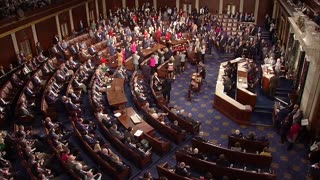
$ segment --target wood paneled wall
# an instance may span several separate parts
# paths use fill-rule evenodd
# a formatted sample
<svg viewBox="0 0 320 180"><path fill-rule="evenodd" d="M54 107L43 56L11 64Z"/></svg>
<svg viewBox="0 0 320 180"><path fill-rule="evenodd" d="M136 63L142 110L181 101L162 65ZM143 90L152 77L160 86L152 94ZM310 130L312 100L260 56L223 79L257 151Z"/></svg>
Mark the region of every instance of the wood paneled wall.
<svg viewBox="0 0 320 180"><path fill-rule="evenodd" d="M99 16L101 14L103 18L103 1L106 1L104 0L98 0L98 4ZM107 4L106 2L105 4Z"/></svg>
<svg viewBox="0 0 320 180"><path fill-rule="evenodd" d="M273 1L271 0L260 0L259 2L259 6L258 17L256 17L257 19L257 24L259 25L263 25L264 23L264 18L266 14L269 14L269 16L272 16L273 6Z"/></svg>
<svg viewBox="0 0 320 180"><path fill-rule="evenodd" d="M1 61L1 65L4 66L5 70L9 70L8 69L10 63L15 63L16 61L16 55L13 44L12 40L11 35L7 35L2 38L0 38L0 42L1 46L0 51L1 56L0 61Z"/></svg>
<svg viewBox="0 0 320 180"><path fill-rule="evenodd" d="M88 23L87 23L86 10L85 5L82 5L77 7L73 9L72 8L73 21L75 30L78 31L79 31L79 25L81 19L83 23L85 27L86 27Z"/></svg>
<svg viewBox="0 0 320 180"><path fill-rule="evenodd" d="M35 25L37 34L38 40L41 44L42 46L45 50L51 47L53 42L53 38L55 34L58 34L57 29L55 17L52 17Z"/></svg>
<svg viewBox="0 0 320 180"><path fill-rule="evenodd" d="M236 5L236 12L238 12L240 7L240 0L224 0L223 2L223 6L222 11L223 13L227 13L227 6L230 5ZM254 5L253 8L254 10Z"/></svg>
<svg viewBox="0 0 320 180"><path fill-rule="evenodd" d="M157 8L168 6L169 7L176 7L176 1L174 0L157 0ZM180 1L180 7L182 5Z"/></svg>
<svg viewBox="0 0 320 180"><path fill-rule="evenodd" d="M31 50L32 53L35 54L35 45L33 36L31 27L27 27L27 28L21 30L16 32L17 33L15 33L18 44L20 51L22 48L20 43L26 41L26 40L29 41Z"/></svg>
<svg viewBox="0 0 320 180"><path fill-rule="evenodd" d="M68 35L70 36L72 32L71 26L70 24L70 20L69 11L66 11L64 12L60 14L59 14L58 18L59 16L60 29L62 32L61 25L66 24L67 24Z"/></svg>
<svg viewBox="0 0 320 180"><path fill-rule="evenodd" d="M243 6L243 12L246 13L254 13L256 0L242 0L244 1Z"/></svg>
<svg viewBox="0 0 320 180"><path fill-rule="evenodd" d="M89 12L90 16L89 14L90 23L91 25L92 21L96 21L97 20L96 11L96 6L95 1L92 1L88 3Z"/></svg>
<svg viewBox="0 0 320 180"><path fill-rule="evenodd" d="M135 6L135 0L126 0L126 6L129 8L134 8ZM142 2L139 2L139 6L141 7L142 6Z"/></svg>
<svg viewBox="0 0 320 180"><path fill-rule="evenodd" d="M208 7L210 12L214 14L218 14L219 10L220 0L209 0L211 1L203 0L199 0L199 8L206 6Z"/></svg>

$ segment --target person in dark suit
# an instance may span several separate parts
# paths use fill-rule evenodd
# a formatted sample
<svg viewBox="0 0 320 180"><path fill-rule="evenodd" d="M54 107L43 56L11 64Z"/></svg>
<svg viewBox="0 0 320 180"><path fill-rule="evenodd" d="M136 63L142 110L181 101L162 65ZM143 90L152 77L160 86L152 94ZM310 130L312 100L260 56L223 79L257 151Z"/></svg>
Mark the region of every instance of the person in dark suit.
<svg viewBox="0 0 320 180"><path fill-rule="evenodd" d="M270 79L269 94L270 97L273 98L274 98L274 96L276 89L278 85L278 78L279 80L278 76L274 75L276 76L272 76Z"/></svg>
<svg viewBox="0 0 320 180"><path fill-rule="evenodd" d="M3 66L0 66L0 76L2 76L6 74L6 72L4 70Z"/></svg>
<svg viewBox="0 0 320 180"><path fill-rule="evenodd" d="M220 166L228 167L229 165L229 163L227 159L226 159L224 154L220 154L218 159L216 160L216 164Z"/></svg>
<svg viewBox="0 0 320 180"><path fill-rule="evenodd" d="M58 35L55 35L53 38L53 44L57 45L59 41L59 39Z"/></svg>
<svg viewBox="0 0 320 180"><path fill-rule="evenodd" d="M162 84L162 92L165 99L169 102L170 102L170 94L172 87L171 88L171 83L172 83L170 79L169 80L168 78L164 80Z"/></svg>
<svg viewBox="0 0 320 180"><path fill-rule="evenodd" d="M137 143L137 139L135 138L133 134L133 130L132 127L129 127L128 129L124 131L124 139L126 140L130 139L130 142L135 143L133 144Z"/></svg>
<svg viewBox="0 0 320 180"><path fill-rule="evenodd" d="M94 56L97 52L92 44L89 49L88 47L88 51L91 56Z"/></svg>
<svg viewBox="0 0 320 180"><path fill-rule="evenodd" d="M42 54L43 50L42 46L41 46L40 42L37 42L36 45L36 54L38 55Z"/></svg>
<svg viewBox="0 0 320 180"><path fill-rule="evenodd" d="M191 173L189 171L190 167L188 166L186 166L185 162L181 162L176 166L175 171L175 173L182 176L189 177L191 176Z"/></svg>
<svg viewBox="0 0 320 180"><path fill-rule="evenodd" d="M170 128L171 126L171 128L179 133L183 133L186 131L184 130L178 125L178 121L175 120L173 123L174 124L171 124Z"/></svg>

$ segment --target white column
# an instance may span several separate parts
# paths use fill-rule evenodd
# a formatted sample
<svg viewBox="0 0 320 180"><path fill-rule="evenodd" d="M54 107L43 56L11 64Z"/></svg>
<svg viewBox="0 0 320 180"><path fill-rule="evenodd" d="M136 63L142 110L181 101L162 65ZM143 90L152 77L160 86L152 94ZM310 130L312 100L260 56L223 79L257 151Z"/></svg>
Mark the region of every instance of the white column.
<svg viewBox="0 0 320 180"><path fill-rule="evenodd" d="M90 21L89 10L88 3L87 1L85 5L86 11L86 15L87 19L88 27L90 27Z"/></svg>
<svg viewBox="0 0 320 180"><path fill-rule="evenodd" d="M223 12L223 0L220 0L219 5L219 14L222 14Z"/></svg>
<svg viewBox="0 0 320 180"><path fill-rule="evenodd" d="M277 1L275 0L274 1L273 9L272 18L275 19L276 17L277 5Z"/></svg>
<svg viewBox="0 0 320 180"><path fill-rule="evenodd" d="M103 12L103 17L106 18L107 16L106 4L105 0L102 0Z"/></svg>
<svg viewBox="0 0 320 180"><path fill-rule="evenodd" d="M62 38L61 32L59 18L57 14L55 17L56 21L56 25L59 39L60 41Z"/></svg>
<svg viewBox="0 0 320 180"><path fill-rule="evenodd" d="M18 54L19 52L19 48L15 34L16 33L12 33L11 36L14 47L15 53Z"/></svg>
<svg viewBox="0 0 320 180"><path fill-rule="evenodd" d="M153 0L153 6L156 11L157 9L157 0Z"/></svg>
<svg viewBox="0 0 320 180"><path fill-rule="evenodd" d="M240 3L239 12L243 12L244 0L240 0Z"/></svg>
<svg viewBox="0 0 320 180"><path fill-rule="evenodd" d="M258 15L259 5L259 1L261 0L256 0L255 5L254 17L255 19L255 24L257 24Z"/></svg>
<svg viewBox="0 0 320 180"><path fill-rule="evenodd" d="M195 0L195 7L199 13L199 0Z"/></svg>
<svg viewBox="0 0 320 180"><path fill-rule="evenodd" d="M122 0L122 7L125 8L126 8L126 0Z"/></svg>
<svg viewBox="0 0 320 180"><path fill-rule="evenodd" d="M139 8L139 0L135 0L135 7L138 8Z"/></svg>
<svg viewBox="0 0 320 180"><path fill-rule="evenodd" d="M176 0L176 7L179 12L180 6L180 0Z"/></svg>
<svg viewBox="0 0 320 180"><path fill-rule="evenodd" d="M96 14L96 20L100 19L99 18L99 11L98 0L95 0Z"/></svg>
<svg viewBox="0 0 320 180"><path fill-rule="evenodd" d="M38 42L37 34L36 29L34 24L31 26L34 40L35 44Z"/></svg>
<svg viewBox="0 0 320 180"><path fill-rule="evenodd" d="M74 24L73 20L72 9L69 10L70 26L72 31L74 30Z"/></svg>

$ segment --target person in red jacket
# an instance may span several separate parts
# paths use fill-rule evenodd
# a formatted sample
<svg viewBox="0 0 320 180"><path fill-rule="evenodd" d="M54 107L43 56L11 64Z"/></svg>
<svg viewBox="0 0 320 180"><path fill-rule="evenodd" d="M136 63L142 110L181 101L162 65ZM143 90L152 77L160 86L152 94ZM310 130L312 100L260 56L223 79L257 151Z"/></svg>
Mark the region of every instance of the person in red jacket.
<svg viewBox="0 0 320 180"><path fill-rule="evenodd" d="M287 150L291 150L293 147L294 143L296 140L299 134L301 128L300 121L295 122L291 127L290 130L288 137L288 140L289 144L287 148Z"/></svg>
<svg viewBox="0 0 320 180"><path fill-rule="evenodd" d="M159 44L160 42L160 40L162 33L160 26L156 32L156 40Z"/></svg>

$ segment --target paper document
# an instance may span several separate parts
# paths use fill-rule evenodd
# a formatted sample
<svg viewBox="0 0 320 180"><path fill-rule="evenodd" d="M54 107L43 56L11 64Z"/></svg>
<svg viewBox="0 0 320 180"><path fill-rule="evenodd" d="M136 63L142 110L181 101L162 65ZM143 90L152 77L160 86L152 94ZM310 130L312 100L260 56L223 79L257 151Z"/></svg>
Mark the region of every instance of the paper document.
<svg viewBox="0 0 320 180"><path fill-rule="evenodd" d="M131 119L134 124L141 123L140 117L138 115L134 115L129 117L131 118Z"/></svg>
<svg viewBox="0 0 320 180"><path fill-rule="evenodd" d="M137 130L134 134L134 136L139 136L144 132L141 130Z"/></svg>

